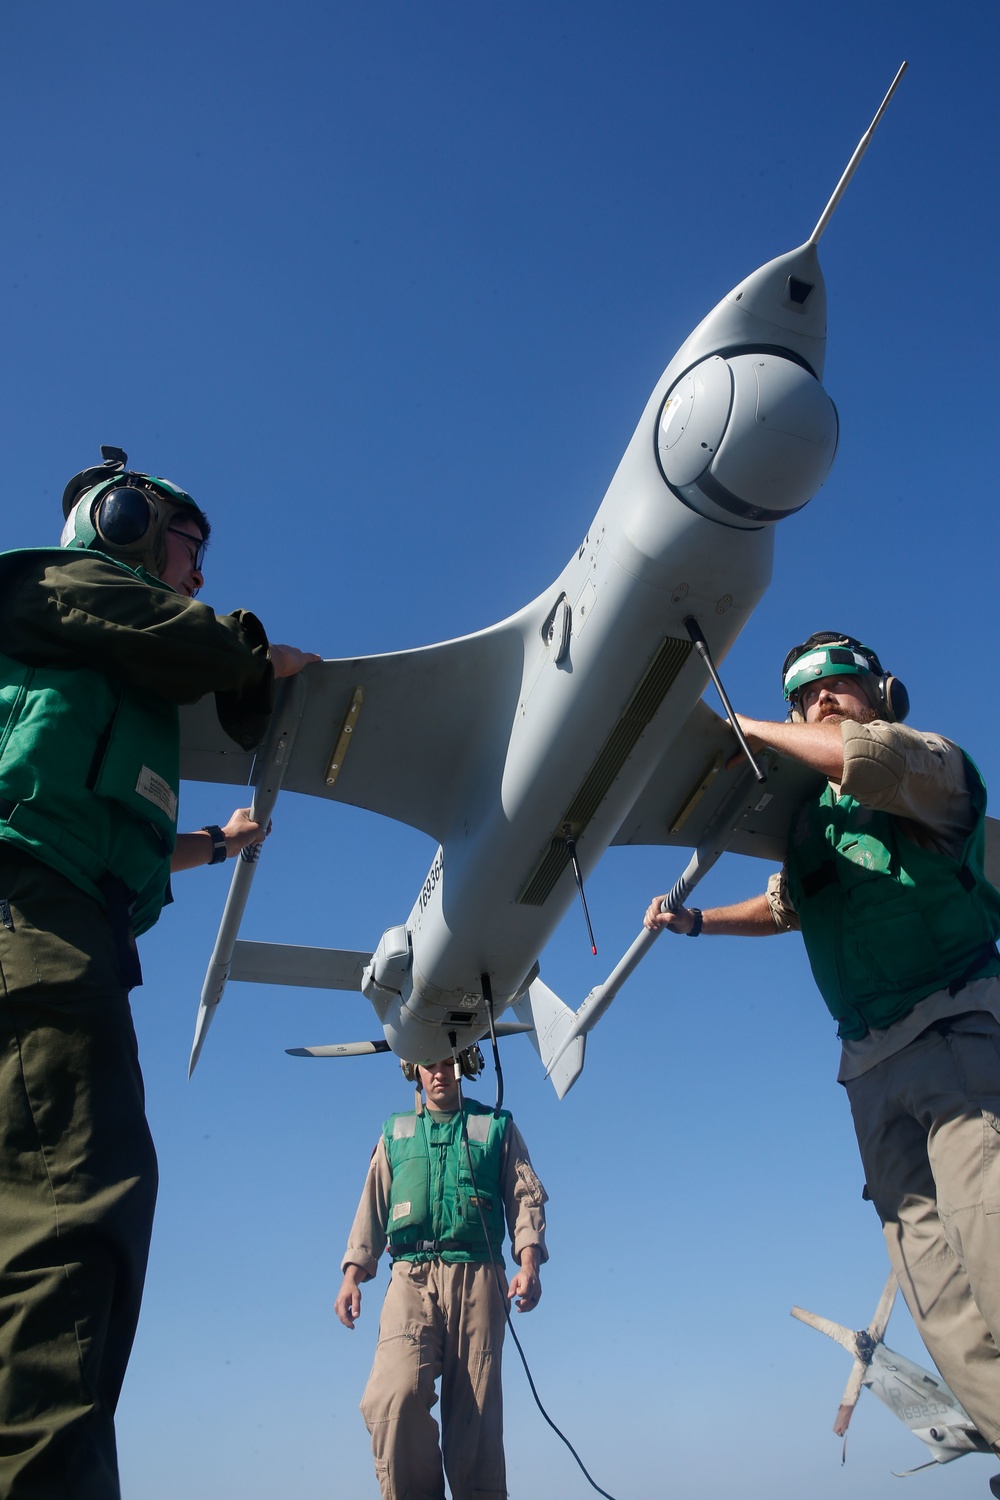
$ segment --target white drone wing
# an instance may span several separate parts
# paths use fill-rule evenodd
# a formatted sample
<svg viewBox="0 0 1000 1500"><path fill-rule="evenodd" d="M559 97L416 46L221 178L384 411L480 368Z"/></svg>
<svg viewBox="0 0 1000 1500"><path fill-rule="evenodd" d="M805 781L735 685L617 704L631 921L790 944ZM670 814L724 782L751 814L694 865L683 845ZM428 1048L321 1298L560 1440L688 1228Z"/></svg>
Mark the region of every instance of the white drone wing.
<svg viewBox="0 0 1000 1500"><path fill-rule="evenodd" d="M383 655L324 661L305 669L308 697L281 781L282 789L338 800L376 812L420 829L440 842L452 826L473 781L502 765L522 683L526 633L542 626L546 605L536 601L508 620L470 636L422 648ZM254 752L241 752L219 727L211 697L181 711L181 772L182 778L245 785L253 779Z"/></svg>
<svg viewBox="0 0 1000 1500"><path fill-rule="evenodd" d="M697 847L746 766L728 723L701 700L671 745L613 840L615 845L637 844ZM789 824L796 808L823 785L822 777L788 758L775 757L761 790L760 804L745 817L728 847L733 852L779 861L783 858ZM986 817L985 868L988 880L1000 888L1000 820ZM728 768L726 762L736 757L734 764Z"/></svg>
<svg viewBox="0 0 1000 1500"><path fill-rule="evenodd" d="M665 754L613 840L614 845L651 844L696 848L700 846L739 782L746 774L747 764L729 724L700 699ZM743 818L728 847L732 850L779 862L783 858L788 828L793 812L823 781L816 773L786 758L773 756L755 808Z"/></svg>

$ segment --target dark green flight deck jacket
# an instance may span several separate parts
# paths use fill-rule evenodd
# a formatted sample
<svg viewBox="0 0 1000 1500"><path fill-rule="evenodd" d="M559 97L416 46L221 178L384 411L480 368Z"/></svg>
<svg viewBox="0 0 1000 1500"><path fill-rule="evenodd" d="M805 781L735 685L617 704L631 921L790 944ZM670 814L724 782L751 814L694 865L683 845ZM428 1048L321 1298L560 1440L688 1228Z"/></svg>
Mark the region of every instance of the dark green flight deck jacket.
<svg viewBox="0 0 1000 1500"><path fill-rule="evenodd" d="M153 924L165 899L177 814L178 706L214 692L221 725L244 749L258 743L270 715L272 675L265 632L251 613L222 616L101 553L52 548L0 554L0 1202L0 1494L118 1496L113 1416L138 1317L157 1186L156 1158L144 1110L144 1093L127 991L138 979L132 934Z"/></svg>

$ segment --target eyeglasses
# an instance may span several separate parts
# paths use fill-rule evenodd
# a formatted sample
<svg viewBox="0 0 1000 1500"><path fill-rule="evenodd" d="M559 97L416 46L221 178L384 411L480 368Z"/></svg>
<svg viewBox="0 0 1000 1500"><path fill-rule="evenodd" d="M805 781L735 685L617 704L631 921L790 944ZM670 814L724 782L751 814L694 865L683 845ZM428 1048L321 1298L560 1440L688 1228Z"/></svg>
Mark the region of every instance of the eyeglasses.
<svg viewBox="0 0 1000 1500"><path fill-rule="evenodd" d="M174 526L166 527L168 534L176 536L185 543L192 569L201 573L203 567L206 543L203 539L181 530Z"/></svg>

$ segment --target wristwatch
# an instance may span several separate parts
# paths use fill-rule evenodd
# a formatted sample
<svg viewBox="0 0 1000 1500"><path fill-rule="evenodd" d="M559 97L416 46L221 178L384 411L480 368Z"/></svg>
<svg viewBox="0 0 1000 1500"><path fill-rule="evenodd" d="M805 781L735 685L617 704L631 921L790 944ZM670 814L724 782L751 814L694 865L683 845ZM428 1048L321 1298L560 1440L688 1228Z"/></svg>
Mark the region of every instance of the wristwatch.
<svg viewBox="0 0 1000 1500"><path fill-rule="evenodd" d="M208 865L216 865L224 862L227 857L227 851L224 832L218 825L204 825L202 830L209 833L213 842L213 853Z"/></svg>

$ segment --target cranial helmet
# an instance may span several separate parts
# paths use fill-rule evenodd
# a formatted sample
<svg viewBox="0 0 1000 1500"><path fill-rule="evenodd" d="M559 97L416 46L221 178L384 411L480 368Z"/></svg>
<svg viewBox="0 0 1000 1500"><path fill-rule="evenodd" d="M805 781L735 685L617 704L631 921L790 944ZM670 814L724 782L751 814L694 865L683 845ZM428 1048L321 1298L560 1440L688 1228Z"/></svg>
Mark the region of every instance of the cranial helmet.
<svg viewBox="0 0 1000 1500"><path fill-rule="evenodd" d="M478 1044L474 1043L458 1053L458 1061L464 1078L473 1079L481 1073L485 1065L483 1054ZM418 1066L430 1066L439 1059L435 1058L418 1065L401 1059L400 1065L404 1076L409 1082L418 1082Z"/></svg>
<svg viewBox="0 0 1000 1500"><path fill-rule="evenodd" d="M191 496L164 478L126 470L127 455L122 449L101 445L103 463L82 470L69 481L63 495L64 526L60 540L61 547L102 551L160 577L166 565L166 533L170 520L186 508L202 532L202 548L210 533L207 519ZM201 567L201 549L195 565Z"/></svg>
<svg viewBox="0 0 1000 1500"><path fill-rule="evenodd" d="M833 632L817 632L790 651L785 659L782 671L783 696L790 705L790 717L797 722L804 718L798 707L799 694L807 685L829 677L863 676L866 689L878 716L888 722L902 722L910 711L908 692L900 680L885 672L876 653L853 637Z"/></svg>

